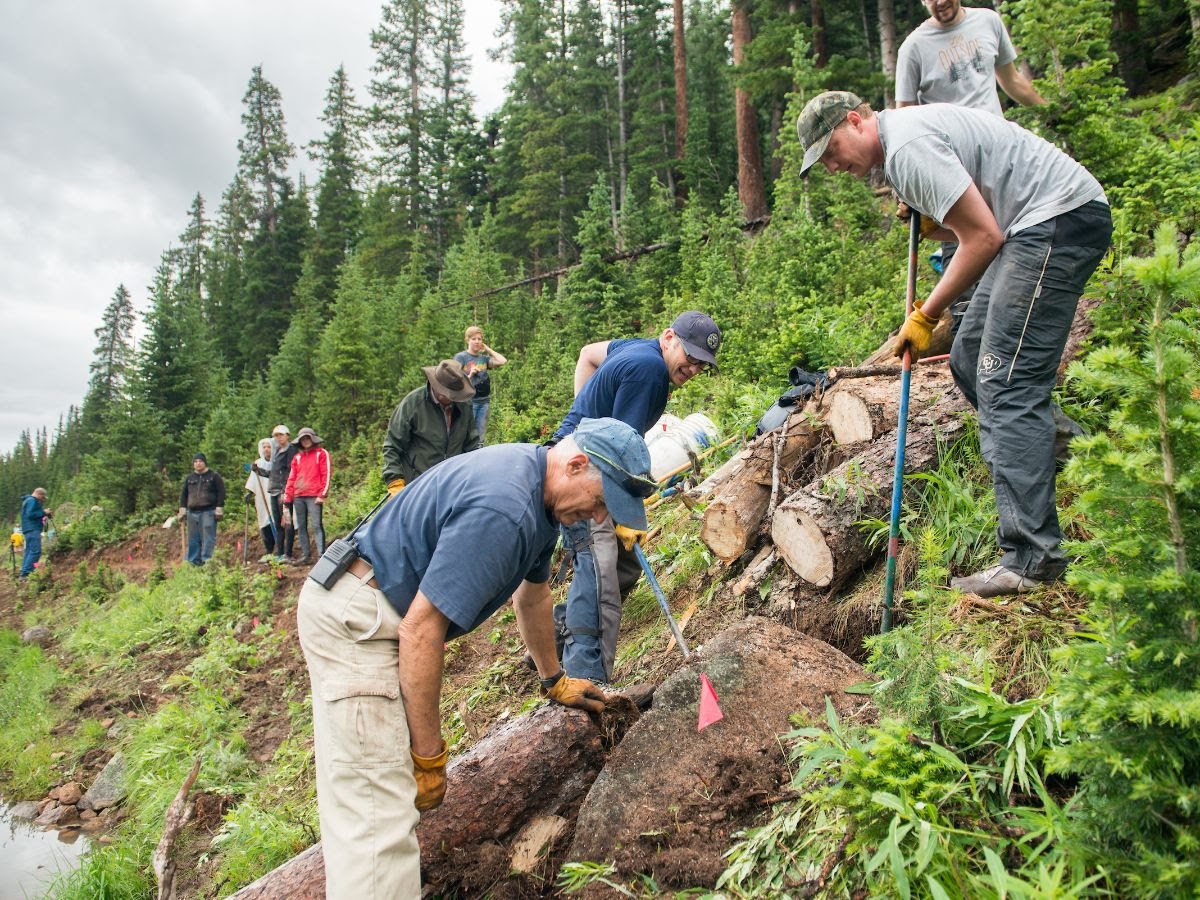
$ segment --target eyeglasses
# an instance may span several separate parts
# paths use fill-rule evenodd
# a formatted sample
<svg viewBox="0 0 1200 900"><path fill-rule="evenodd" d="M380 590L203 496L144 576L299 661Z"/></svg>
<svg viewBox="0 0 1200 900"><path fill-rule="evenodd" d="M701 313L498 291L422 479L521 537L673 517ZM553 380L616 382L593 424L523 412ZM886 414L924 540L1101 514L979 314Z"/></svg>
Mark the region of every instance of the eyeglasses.
<svg viewBox="0 0 1200 900"><path fill-rule="evenodd" d="M599 452L591 449L583 449L585 453L602 461L625 476L620 482L622 488L633 496L643 499L650 497L658 488L657 483L645 476L635 475Z"/></svg>
<svg viewBox="0 0 1200 900"><path fill-rule="evenodd" d="M693 357L685 352L685 358L688 364L695 367L699 367L701 372L707 371L710 367L710 364L706 361L697 359Z"/></svg>

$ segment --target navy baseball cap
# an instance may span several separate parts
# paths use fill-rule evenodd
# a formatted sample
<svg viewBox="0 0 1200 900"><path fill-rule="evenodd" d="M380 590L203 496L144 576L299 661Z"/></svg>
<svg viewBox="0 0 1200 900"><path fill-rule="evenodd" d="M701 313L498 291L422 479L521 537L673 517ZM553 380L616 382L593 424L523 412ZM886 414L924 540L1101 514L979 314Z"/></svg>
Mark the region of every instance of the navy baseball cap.
<svg viewBox="0 0 1200 900"><path fill-rule="evenodd" d="M624 422L611 418L583 418L571 436L579 449L585 453L601 472L605 504L614 522L638 530L646 531L648 524L643 500L656 490L657 485L650 476L650 454L642 436Z"/></svg>
<svg viewBox="0 0 1200 900"><path fill-rule="evenodd" d="M702 312L692 310L680 313L670 327L683 344L688 355L709 365L715 373L717 369L715 354L721 344L721 332L712 319Z"/></svg>

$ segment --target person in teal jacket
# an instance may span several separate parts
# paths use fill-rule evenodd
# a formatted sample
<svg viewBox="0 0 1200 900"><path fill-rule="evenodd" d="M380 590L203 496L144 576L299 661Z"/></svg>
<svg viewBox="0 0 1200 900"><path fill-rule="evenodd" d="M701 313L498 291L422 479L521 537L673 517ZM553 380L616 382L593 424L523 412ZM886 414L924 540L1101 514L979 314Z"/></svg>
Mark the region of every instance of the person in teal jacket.
<svg viewBox="0 0 1200 900"><path fill-rule="evenodd" d="M42 550L42 532L44 520L52 516L51 510L45 507L44 503L48 495L44 488L38 487L23 498L20 516L21 530L24 537L25 547L19 578L25 579L32 572L40 558Z"/></svg>

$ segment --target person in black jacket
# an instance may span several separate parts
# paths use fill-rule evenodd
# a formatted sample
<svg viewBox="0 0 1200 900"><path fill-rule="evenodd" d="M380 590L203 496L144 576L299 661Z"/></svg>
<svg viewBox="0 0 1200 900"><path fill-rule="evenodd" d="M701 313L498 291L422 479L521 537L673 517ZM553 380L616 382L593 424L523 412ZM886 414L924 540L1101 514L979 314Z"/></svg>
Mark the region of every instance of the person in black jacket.
<svg viewBox="0 0 1200 900"><path fill-rule="evenodd" d="M207 467L206 456L198 451L193 458L193 472L186 477L181 491L179 517L186 517L188 532L188 562L198 567L212 557L215 546L217 520L222 519L225 500L225 485L220 475Z"/></svg>

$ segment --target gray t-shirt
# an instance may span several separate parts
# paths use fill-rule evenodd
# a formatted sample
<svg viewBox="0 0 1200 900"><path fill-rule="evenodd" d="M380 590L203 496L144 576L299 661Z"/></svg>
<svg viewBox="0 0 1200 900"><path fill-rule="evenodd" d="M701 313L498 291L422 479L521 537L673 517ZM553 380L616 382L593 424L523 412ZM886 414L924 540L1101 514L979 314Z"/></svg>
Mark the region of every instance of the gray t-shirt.
<svg viewBox="0 0 1200 900"><path fill-rule="evenodd" d="M926 104L943 102L1003 115L995 83L995 68L1011 62L1016 58L1016 51L999 15L990 9L966 8L963 21L949 27L939 27L930 19L922 23L905 39L898 52L895 94L897 102Z"/></svg>
<svg viewBox="0 0 1200 900"><path fill-rule="evenodd" d="M884 179L910 207L940 222L973 181L992 212L1005 238L1096 199L1108 203L1102 187L1089 171L1052 144L1016 124L982 111L945 104L934 104L877 112L879 136L885 152Z"/></svg>
<svg viewBox="0 0 1200 900"><path fill-rule="evenodd" d="M548 582L550 559L558 537L557 524L545 506L544 489L548 448L530 444L499 444L441 462L425 472L385 504L357 536L361 555L372 565L379 588L402 616L419 589L452 623L446 635L452 638L473 630L504 604L524 579L534 583Z"/></svg>

